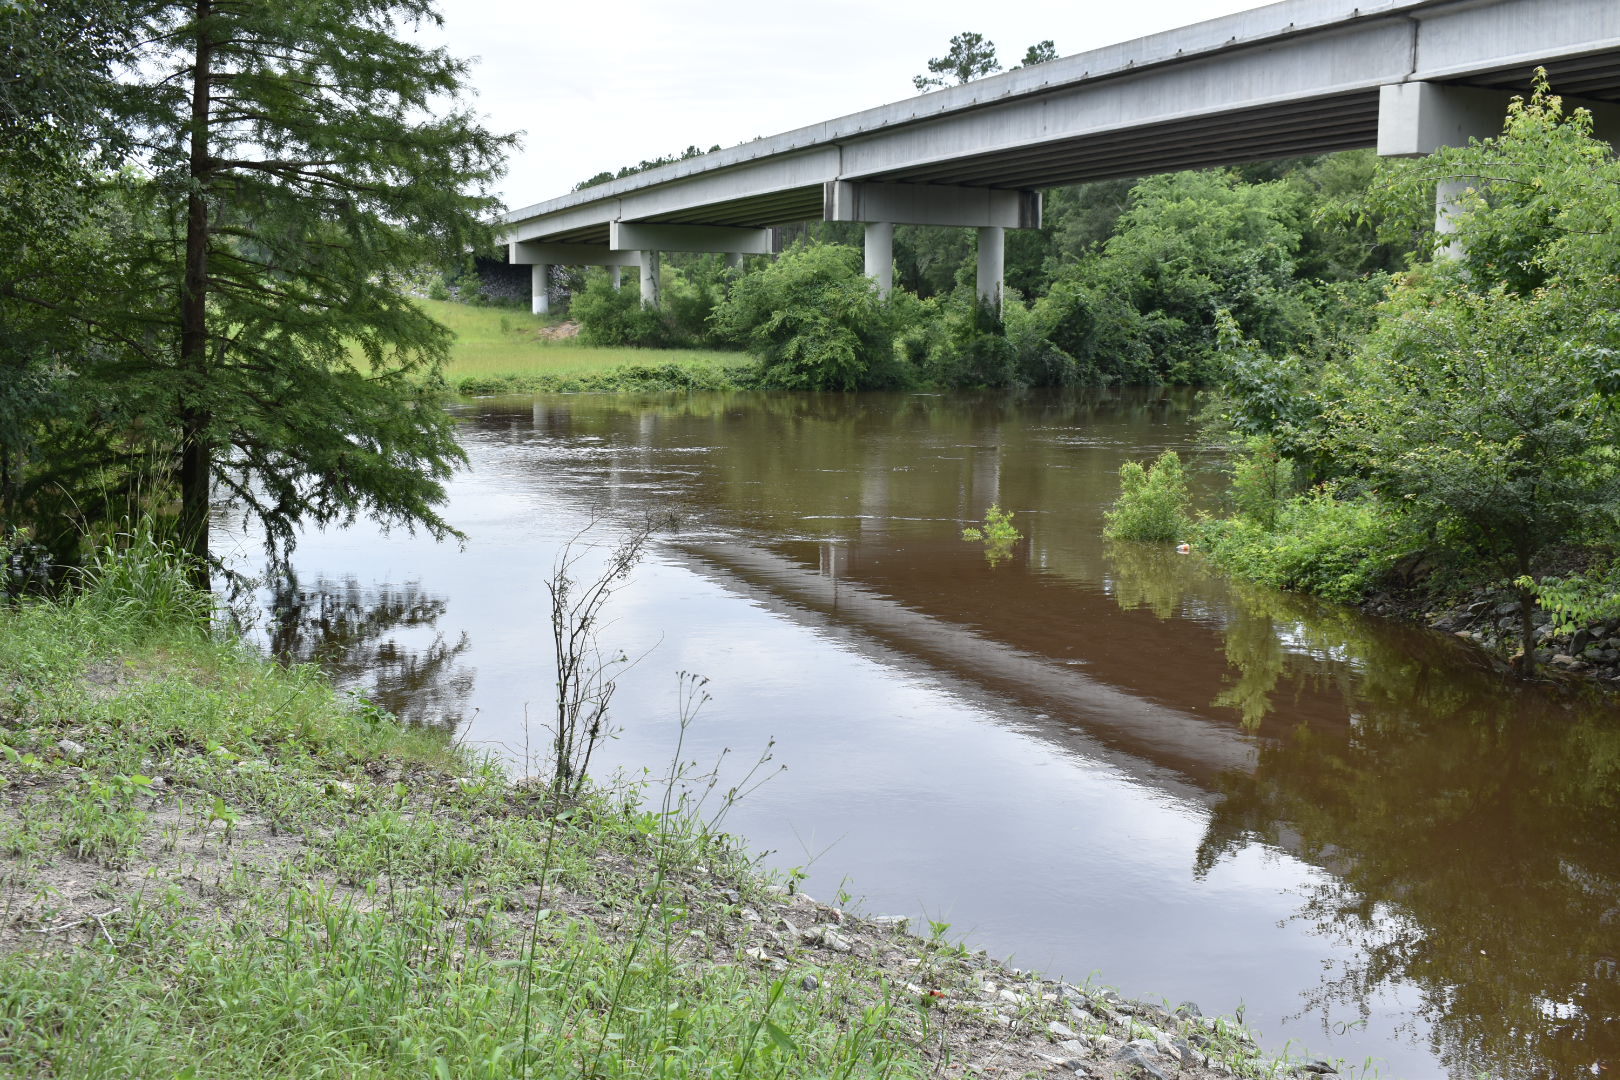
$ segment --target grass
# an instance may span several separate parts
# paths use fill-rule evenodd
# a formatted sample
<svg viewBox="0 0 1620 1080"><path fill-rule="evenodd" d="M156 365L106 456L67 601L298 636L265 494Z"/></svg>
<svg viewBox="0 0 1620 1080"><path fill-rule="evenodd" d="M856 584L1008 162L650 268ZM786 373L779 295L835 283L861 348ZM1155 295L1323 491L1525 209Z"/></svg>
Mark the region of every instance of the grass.
<svg viewBox="0 0 1620 1080"><path fill-rule="evenodd" d="M73 601L0 606L0 1074L20 1077L303 1078L896 1078L1045 1072L1049 1020L1066 1016L1100 1042L1139 1034L1141 1016L1112 1015L1113 997L1011 972L966 949L853 918L764 880L741 850L702 816L706 788L678 781L612 790L591 786L573 800L473 756L440 730L403 727L372 705L338 694L314 668L276 666L187 616L185 603L156 619L109 593L129 586L164 595L164 552L138 547L107 556L90 592ZM1280 1075L1241 1031L1184 1025L1185 1037L1241 1075ZM151 562L142 569L109 565L116 557Z"/></svg>
<svg viewBox="0 0 1620 1080"><path fill-rule="evenodd" d="M870 990L805 991L801 976L737 966L715 921L732 903L717 893L763 905L764 886L730 842L672 806L649 812L632 792L594 792L564 808L454 746L442 732L405 728L336 694L315 670L277 668L239 646L174 622L164 629L118 617L117 604L34 604L0 613L0 740L7 799L0 815L6 931L0 951L0 1073L19 1076L467 1077L915 1075L919 1055L902 1039L903 1015Z"/></svg>
<svg viewBox="0 0 1620 1080"><path fill-rule="evenodd" d="M571 340L554 341L543 338L539 332L556 321L515 309L475 306L444 301L418 300L420 306L457 335L446 377L458 392L470 394L559 389L644 389L689 388L681 382L702 384L702 388L729 388L738 372L750 368L751 362L742 353L713 350L656 350L586 346ZM655 376L627 375L626 372L655 372Z"/></svg>

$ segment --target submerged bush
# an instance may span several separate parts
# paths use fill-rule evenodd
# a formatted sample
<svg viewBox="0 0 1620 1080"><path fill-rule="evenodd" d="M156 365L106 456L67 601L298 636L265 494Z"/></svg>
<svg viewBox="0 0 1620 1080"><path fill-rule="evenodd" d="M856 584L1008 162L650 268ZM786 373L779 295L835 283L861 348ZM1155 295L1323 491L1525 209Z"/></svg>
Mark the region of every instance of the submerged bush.
<svg viewBox="0 0 1620 1080"><path fill-rule="evenodd" d="M1191 526L1189 514L1190 498L1180 458L1173 450L1166 450L1146 469L1137 461L1126 462L1120 469L1121 491L1113 506L1106 512L1104 534L1108 539L1166 542L1173 542L1186 535Z"/></svg>

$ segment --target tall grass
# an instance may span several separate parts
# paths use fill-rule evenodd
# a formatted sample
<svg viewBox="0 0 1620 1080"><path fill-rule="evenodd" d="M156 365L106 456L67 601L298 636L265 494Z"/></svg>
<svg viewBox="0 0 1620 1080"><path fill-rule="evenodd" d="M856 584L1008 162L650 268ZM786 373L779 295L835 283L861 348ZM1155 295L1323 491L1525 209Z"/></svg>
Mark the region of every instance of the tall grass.
<svg viewBox="0 0 1620 1080"><path fill-rule="evenodd" d="M81 585L74 602L82 610L104 619L115 619L133 626L206 628L213 611L213 599L189 582L186 558L172 541L158 539L151 520L142 520L110 538L80 571Z"/></svg>

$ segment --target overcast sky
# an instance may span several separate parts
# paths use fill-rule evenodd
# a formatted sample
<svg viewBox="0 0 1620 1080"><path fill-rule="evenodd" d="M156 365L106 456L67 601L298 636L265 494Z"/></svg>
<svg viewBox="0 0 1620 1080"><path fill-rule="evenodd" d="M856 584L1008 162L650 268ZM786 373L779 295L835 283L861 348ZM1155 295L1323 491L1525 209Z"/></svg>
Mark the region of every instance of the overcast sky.
<svg viewBox="0 0 1620 1080"><path fill-rule="evenodd" d="M473 59L474 105L493 130L526 132L500 191L510 207L560 196L589 175L684 149L688 144L727 146L912 96L911 77L925 71L928 58L945 55L951 35L970 29L995 42L1003 65L1016 64L1028 46L1049 37L1063 56L1262 5L1254 0L1018 0L987 4L980 0L821 0L811 3L729 0L689 3L647 0L576 0L567 4L503 0L441 0L445 41L455 55Z"/></svg>

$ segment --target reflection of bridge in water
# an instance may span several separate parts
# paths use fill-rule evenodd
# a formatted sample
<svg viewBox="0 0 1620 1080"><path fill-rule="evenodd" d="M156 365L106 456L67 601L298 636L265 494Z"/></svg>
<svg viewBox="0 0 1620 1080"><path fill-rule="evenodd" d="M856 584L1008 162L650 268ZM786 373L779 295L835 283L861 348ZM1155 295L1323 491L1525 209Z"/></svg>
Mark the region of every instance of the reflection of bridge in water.
<svg viewBox="0 0 1620 1080"><path fill-rule="evenodd" d="M1230 851L1258 841L1332 876L1300 899L1300 915L1323 932L1358 941L1366 955L1329 973L1307 1000L1356 1008L1382 987L1409 980L1425 994L1424 1015L1435 1024L1436 1048L1454 1075L1470 1075L1493 1062L1504 1076L1574 1075L1614 1052L1606 1025L1620 999L1610 926L1620 921L1620 878L1609 842L1614 834L1612 799L1582 806L1546 786L1557 770L1575 779L1585 737L1613 745L1613 731L1574 735L1563 745L1496 728L1488 713L1470 717L1466 698L1453 701L1454 715L1432 708L1421 674L1400 689L1373 690L1363 702L1370 711L1351 724L1310 723L1270 736L1243 731L1233 716L1209 715L1136 696L1050 656L1038 655L888 597L870 582L846 578L848 548L821 542L818 566L755 545L729 541L674 545L672 556L682 566L770 611L838 640L877 662L928 677L1008 726L1081 757L1109 764L1149 788L1210 809L1213 816L1197 861L1200 875ZM1446 768L1474 769L1494 761L1499 783L1468 792L1447 789ZM1534 758L1575 754L1555 771ZM1510 696L1498 693L1504 719L1515 722ZM1486 845L1486 851L1466 856L1468 843Z"/></svg>
<svg viewBox="0 0 1620 1080"><path fill-rule="evenodd" d="M951 622L925 614L835 572L841 546L829 543L820 546L828 557L816 570L761 547L735 542L677 545L680 564L731 591L745 595L766 609L831 634L884 661L949 684L952 692L1065 749L1107 761L1182 798L1206 801L1218 775L1230 769L1253 769L1256 754L1252 738L1223 722L1146 700L1095 679L1076 666L1020 649Z"/></svg>

